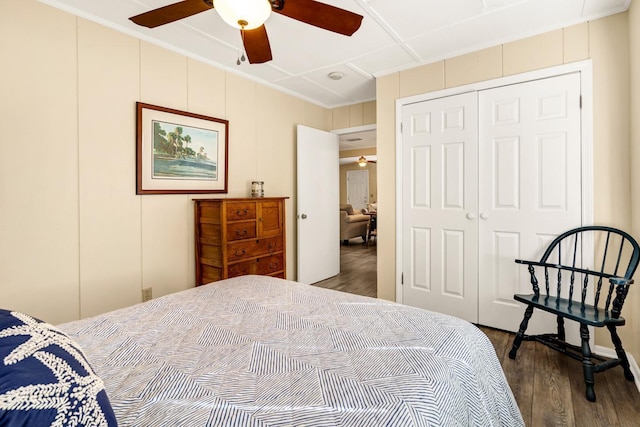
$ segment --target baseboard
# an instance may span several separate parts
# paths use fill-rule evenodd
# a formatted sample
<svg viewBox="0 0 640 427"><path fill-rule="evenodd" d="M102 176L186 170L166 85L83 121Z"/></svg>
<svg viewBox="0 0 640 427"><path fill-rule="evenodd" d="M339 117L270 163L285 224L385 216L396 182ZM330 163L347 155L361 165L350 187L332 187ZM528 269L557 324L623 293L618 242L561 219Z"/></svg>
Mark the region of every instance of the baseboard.
<svg viewBox="0 0 640 427"><path fill-rule="evenodd" d="M627 357L629 361L630 368L634 376L634 381L637 388L640 393L640 368L637 363L635 359L632 355L627 352ZM593 352L599 355L610 358L617 358L615 350L611 348L596 345Z"/></svg>

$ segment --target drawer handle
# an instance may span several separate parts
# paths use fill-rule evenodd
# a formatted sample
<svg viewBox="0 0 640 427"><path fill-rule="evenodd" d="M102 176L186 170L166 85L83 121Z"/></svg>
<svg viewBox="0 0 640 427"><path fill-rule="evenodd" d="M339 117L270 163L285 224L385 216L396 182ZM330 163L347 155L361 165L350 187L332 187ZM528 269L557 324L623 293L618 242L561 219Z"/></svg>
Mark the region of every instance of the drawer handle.
<svg viewBox="0 0 640 427"><path fill-rule="evenodd" d="M248 212L248 209L241 210L239 209L236 214L238 216L246 216Z"/></svg>
<svg viewBox="0 0 640 427"><path fill-rule="evenodd" d="M276 251L274 250L276 245L275 245L272 243L271 242L268 246L268 251L271 255L272 254Z"/></svg>
<svg viewBox="0 0 640 427"><path fill-rule="evenodd" d="M272 269L277 269L278 265L279 267L279 263L277 260L276 262L270 263L269 264L269 268Z"/></svg>
<svg viewBox="0 0 640 427"><path fill-rule="evenodd" d="M241 250L236 250L235 252L235 256L241 256L245 254L246 254L246 249L244 248L240 251Z"/></svg>
<svg viewBox="0 0 640 427"><path fill-rule="evenodd" d="M236 235L240 236L244 236L247 235L248 231L246 228L241 232L240 230L236 230Z"/></svg>

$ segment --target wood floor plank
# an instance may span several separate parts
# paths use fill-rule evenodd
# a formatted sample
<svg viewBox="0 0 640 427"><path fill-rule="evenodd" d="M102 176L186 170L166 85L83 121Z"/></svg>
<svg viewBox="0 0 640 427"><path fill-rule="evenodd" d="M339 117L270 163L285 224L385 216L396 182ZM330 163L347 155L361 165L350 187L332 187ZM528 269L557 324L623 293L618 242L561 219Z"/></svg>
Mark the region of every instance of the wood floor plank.
<svg viewBox="0 0 640 427"><path fill-rule="evenodd" d="M619 423L620 427L636 427L640 425L640 394L634 382L625 379L622 367L615 367L604 372L596 374L595 380L596 386L596 394L598 401L607 390L614 400ZM606 377L607 387L605 388L598 386L602 376Z"/></svg>
<svg viewBox="0 0 640 427"><path fill-rule="evenodd" d="M515 360L508 358L508 351L506 351L501 361L505 375L520 409L525 425L529 426L532 425L534 412L533 404L534 400L534 386L535 362L537 347L535 343L524 341L519 349ZM508 337L514 334L503 333Z"/></svg>
<svg viewBox="0 0 640 427"><path fill-rule="evenodd" d="M358 238L350 240L349 245L340 245L340 273L335 277L313 284L316 286L377 298L377 247L374 245L366 245L359 236Z"/></svg>
<svg viewBox="0 0 640 427"><path fill-rule="evenodd" d="M566 375L556 373L545 370L536 369L534 377L534 397L532 409L533 414L531 427L544 426L567 426L572 427L576 425L575 421L573 408L570 382Z"/></svg>
<svg viewBox="0 0 640 427"><path fill-rule="evenodd" d="M569 358L561 353L539 343L536 352L536 369L543 369L551 373L559 375L566 375L567 371L567 363Z"/></svg>
<svg viewBox="0 0 640 427"><path fill-rule="evenodd" d="M495 349L497 355L500 360L504 357L506 352L510 349L511 343L509 340L509 335L503 332L492 328L484 327L480 326L479 328L484 332L492 343Z"/></svg>

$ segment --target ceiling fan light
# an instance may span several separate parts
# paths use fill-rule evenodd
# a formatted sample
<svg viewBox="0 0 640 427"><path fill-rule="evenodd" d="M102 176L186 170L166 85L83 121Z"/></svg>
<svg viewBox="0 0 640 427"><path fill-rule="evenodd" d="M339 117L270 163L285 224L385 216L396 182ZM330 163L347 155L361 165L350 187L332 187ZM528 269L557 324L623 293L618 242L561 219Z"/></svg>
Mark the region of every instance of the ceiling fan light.
<svg viewBox="0 0 640 427"><path fill-rule="evenodd" d="M214 7L218 12L224 21L235 28L249 30L260 27L269 17L272 11L271 4L268 0L214 0Z"/></svg>
<svg viewBox="0 0 640 427"><path fill-rule="evenodd" d="M360 157L357 162L360 167L365 167L367 164L367 160L364 156L360 156Z"/></svg>

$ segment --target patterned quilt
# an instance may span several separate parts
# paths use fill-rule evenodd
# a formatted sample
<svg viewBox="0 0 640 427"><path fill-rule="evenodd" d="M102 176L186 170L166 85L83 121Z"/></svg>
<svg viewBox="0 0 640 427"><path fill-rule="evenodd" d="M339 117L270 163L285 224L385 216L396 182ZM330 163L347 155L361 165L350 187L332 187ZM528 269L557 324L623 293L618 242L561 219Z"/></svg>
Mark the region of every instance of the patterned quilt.
<svg viewBox="0 0 640 427"><path fill-rule="evenodd" d="M475 326L456 318L398 304L262 276L244 276L199 287L91 318L58 326L79 343L97 374L102 378L120 426L363 426L524 426L522 418L490 341Z"/></svg>

